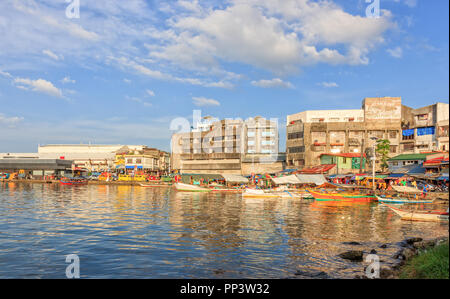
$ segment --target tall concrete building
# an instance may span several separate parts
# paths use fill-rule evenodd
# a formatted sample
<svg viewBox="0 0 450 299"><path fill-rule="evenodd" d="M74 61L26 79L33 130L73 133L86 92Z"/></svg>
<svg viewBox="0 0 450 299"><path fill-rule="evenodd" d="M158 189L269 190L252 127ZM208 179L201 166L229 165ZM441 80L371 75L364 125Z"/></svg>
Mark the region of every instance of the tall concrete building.
<svg viewBox="0 0 450 299"><path fill-rule="evenodd" d="M434 151L449 151L449 104L443 103L438 103L417 109L411 109L402 122L402 132L401 149L402 153L418 153Z"/></svg>
<svg viewBox="0 0 450 299"><path fill-rule="evenodd" d="M287 167L304 168L320 165L320 156L326 153L336 154L343 153L360 153L373 146L376 141L373 138L390 140L390 154L393 156L399 153L399 147L401 132L402 106L400 97L384 97L382 98L364 98L361 109L349 110L331 110L307 111L287 116L287 141L286 145L287 155Z"/></svg>
<svg viewBox="0 0 450 299"><path fill-rule="evenodd" d="M260 117L250 118L245 121L241 120L223 120L212 122L209 116L193 128L191 132L173 134L171 148L172 152L171 161L173 170L177 170L181 173L214 174L250 174L253 170L275 172L283 170L284 163L278 154L279 139L278 134L278 123Z"/></svg>

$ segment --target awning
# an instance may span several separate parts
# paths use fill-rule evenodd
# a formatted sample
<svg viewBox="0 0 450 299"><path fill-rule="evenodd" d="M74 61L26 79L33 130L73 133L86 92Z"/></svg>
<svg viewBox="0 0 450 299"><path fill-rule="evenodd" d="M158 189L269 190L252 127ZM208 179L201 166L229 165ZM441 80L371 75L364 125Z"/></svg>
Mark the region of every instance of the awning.
<svg viewBox="0 0 450 299"><path fill-rule="evenodd" d="M322 165L309 168L302 169L300 172L300 173L309 174L320 174L328 172L330 170L336 166L335 164L326 164Z"/></svg>
<svg viewBox="0 0 450 299"><path fill-rule="evenodd" d="M392 174L385 178L386 179L396 179L406 176L406 174L400 173L392 173Z"/></svg>
<svg viewBox="0 0 450 299"><path fill-rule="evenodd" d="M299 180L301 184L314 184L318 186L328 182L322 174L298 174L296 175Z"/></svg>
<svg viewBox="0 0 450 299"><path fill-rule="evenodd" d="M300 184L300 181L296 175L291 175L287 176L274 178L272 178L273 182L278 185L295 184Z"/></svg>
<svg viewBox="0 0 450 299"><path fill-rule="evenodd" d="M394 190L398 192L415 193L422 193L422 191L416 188L405 186L392 186Z"/></svg>
<svg viewBox="0 0 450 299"><path fill-rule="evenodd" d="M239 175L231 174L222 174L222 176L225 180L226 182L233 183L248 183L249 181L248 179L243 176Z"/></svg>

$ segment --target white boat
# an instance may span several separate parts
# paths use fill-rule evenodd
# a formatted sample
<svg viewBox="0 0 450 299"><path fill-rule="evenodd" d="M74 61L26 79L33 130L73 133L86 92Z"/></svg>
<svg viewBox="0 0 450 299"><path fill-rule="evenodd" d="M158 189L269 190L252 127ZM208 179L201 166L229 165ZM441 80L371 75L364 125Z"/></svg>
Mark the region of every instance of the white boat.
<svg viewBox="0 0 450 299"><path fill-rule="evenodd" d="M199 187L199 186L187 184L181 183L175 183L174 186L175 187L177 191L190 192L210 192L211 190L211 189Z"/></svg>
<svg viewBox="0 0 450 299"><path fill-rule="evenodd" d="M277 198L281 197L277 194L275 193L264 192L266 191L259 189L244 189L246 190L242 193L242 197L245 198Z"/></svg>
<svg viewBox="0 0 450 299"><path fill-rule="evenodd" d="M401 217L401 219L405 220L418 221L435 221L442 222L449 221L449 216L448 212L426 211L408 211L404 210L385 204L384 204Z"/></svg>
<svg viewBox="0 0 450 299"><path fill-rule="evenodd" d="M375 197L377 197L379 202L386 203L408 203L432 203L435 201L433 200L422 200L403 198L386 198L378 196Z"/></svg>

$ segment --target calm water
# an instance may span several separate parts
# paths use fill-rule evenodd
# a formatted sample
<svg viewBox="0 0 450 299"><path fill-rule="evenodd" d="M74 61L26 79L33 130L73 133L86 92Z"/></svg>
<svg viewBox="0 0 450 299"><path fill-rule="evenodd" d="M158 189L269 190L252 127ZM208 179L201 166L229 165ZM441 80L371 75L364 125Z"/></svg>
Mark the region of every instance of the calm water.
<svg viewBox="0 0 450 299"><path fill-rule="evenodd" d="M82 278L305 278L312 277L319 272L325 272L330 278L351 278L362 271L365 264L343 260L336 255L350 249L377 250L382 260L387 259L399 249L395 243L409 237L420 237L429 238L448 235L448 224L402 221L390 211L378 204L337 205L295 200L243 200L239 194L200 194L178 193L170 188L147 188L128 186L80 186L76 187L45 184L0 183L0 278L65 278L65 255L76 254L80 257L80 272ZM362 242L363 246L354 246L341 244L350 241ZM387 249L379 249L380 244L390 243Z"/></svg>

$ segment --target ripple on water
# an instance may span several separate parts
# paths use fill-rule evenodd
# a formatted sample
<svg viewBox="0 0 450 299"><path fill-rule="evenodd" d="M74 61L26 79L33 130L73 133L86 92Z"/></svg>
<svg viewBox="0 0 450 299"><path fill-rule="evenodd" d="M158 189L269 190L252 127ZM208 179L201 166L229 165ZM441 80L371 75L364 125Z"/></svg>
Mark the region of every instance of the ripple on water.
<svg viewBox="0 0 450 299"><path fill-rule="evenodd" d="M201 194L179 193L170 188L144 188L128 186L85 186L75 187L46 184L22 184L0 183L0 278L65 278L65 255L74 253L80 256L81 276L88 278L323 278L343 278L352 277L363 268L361 262L349 262L338 257L339 253L347 250L375 248L381 259L387 259L398 250L396 243L408 237L432 238L448 234L448 224L402 221L388 209L377 204L335 204L293 200L242 200L239 194ZM363 245L343 244L354 241ZM381 244L390 244L385 248L379 248Z"/></svg>

